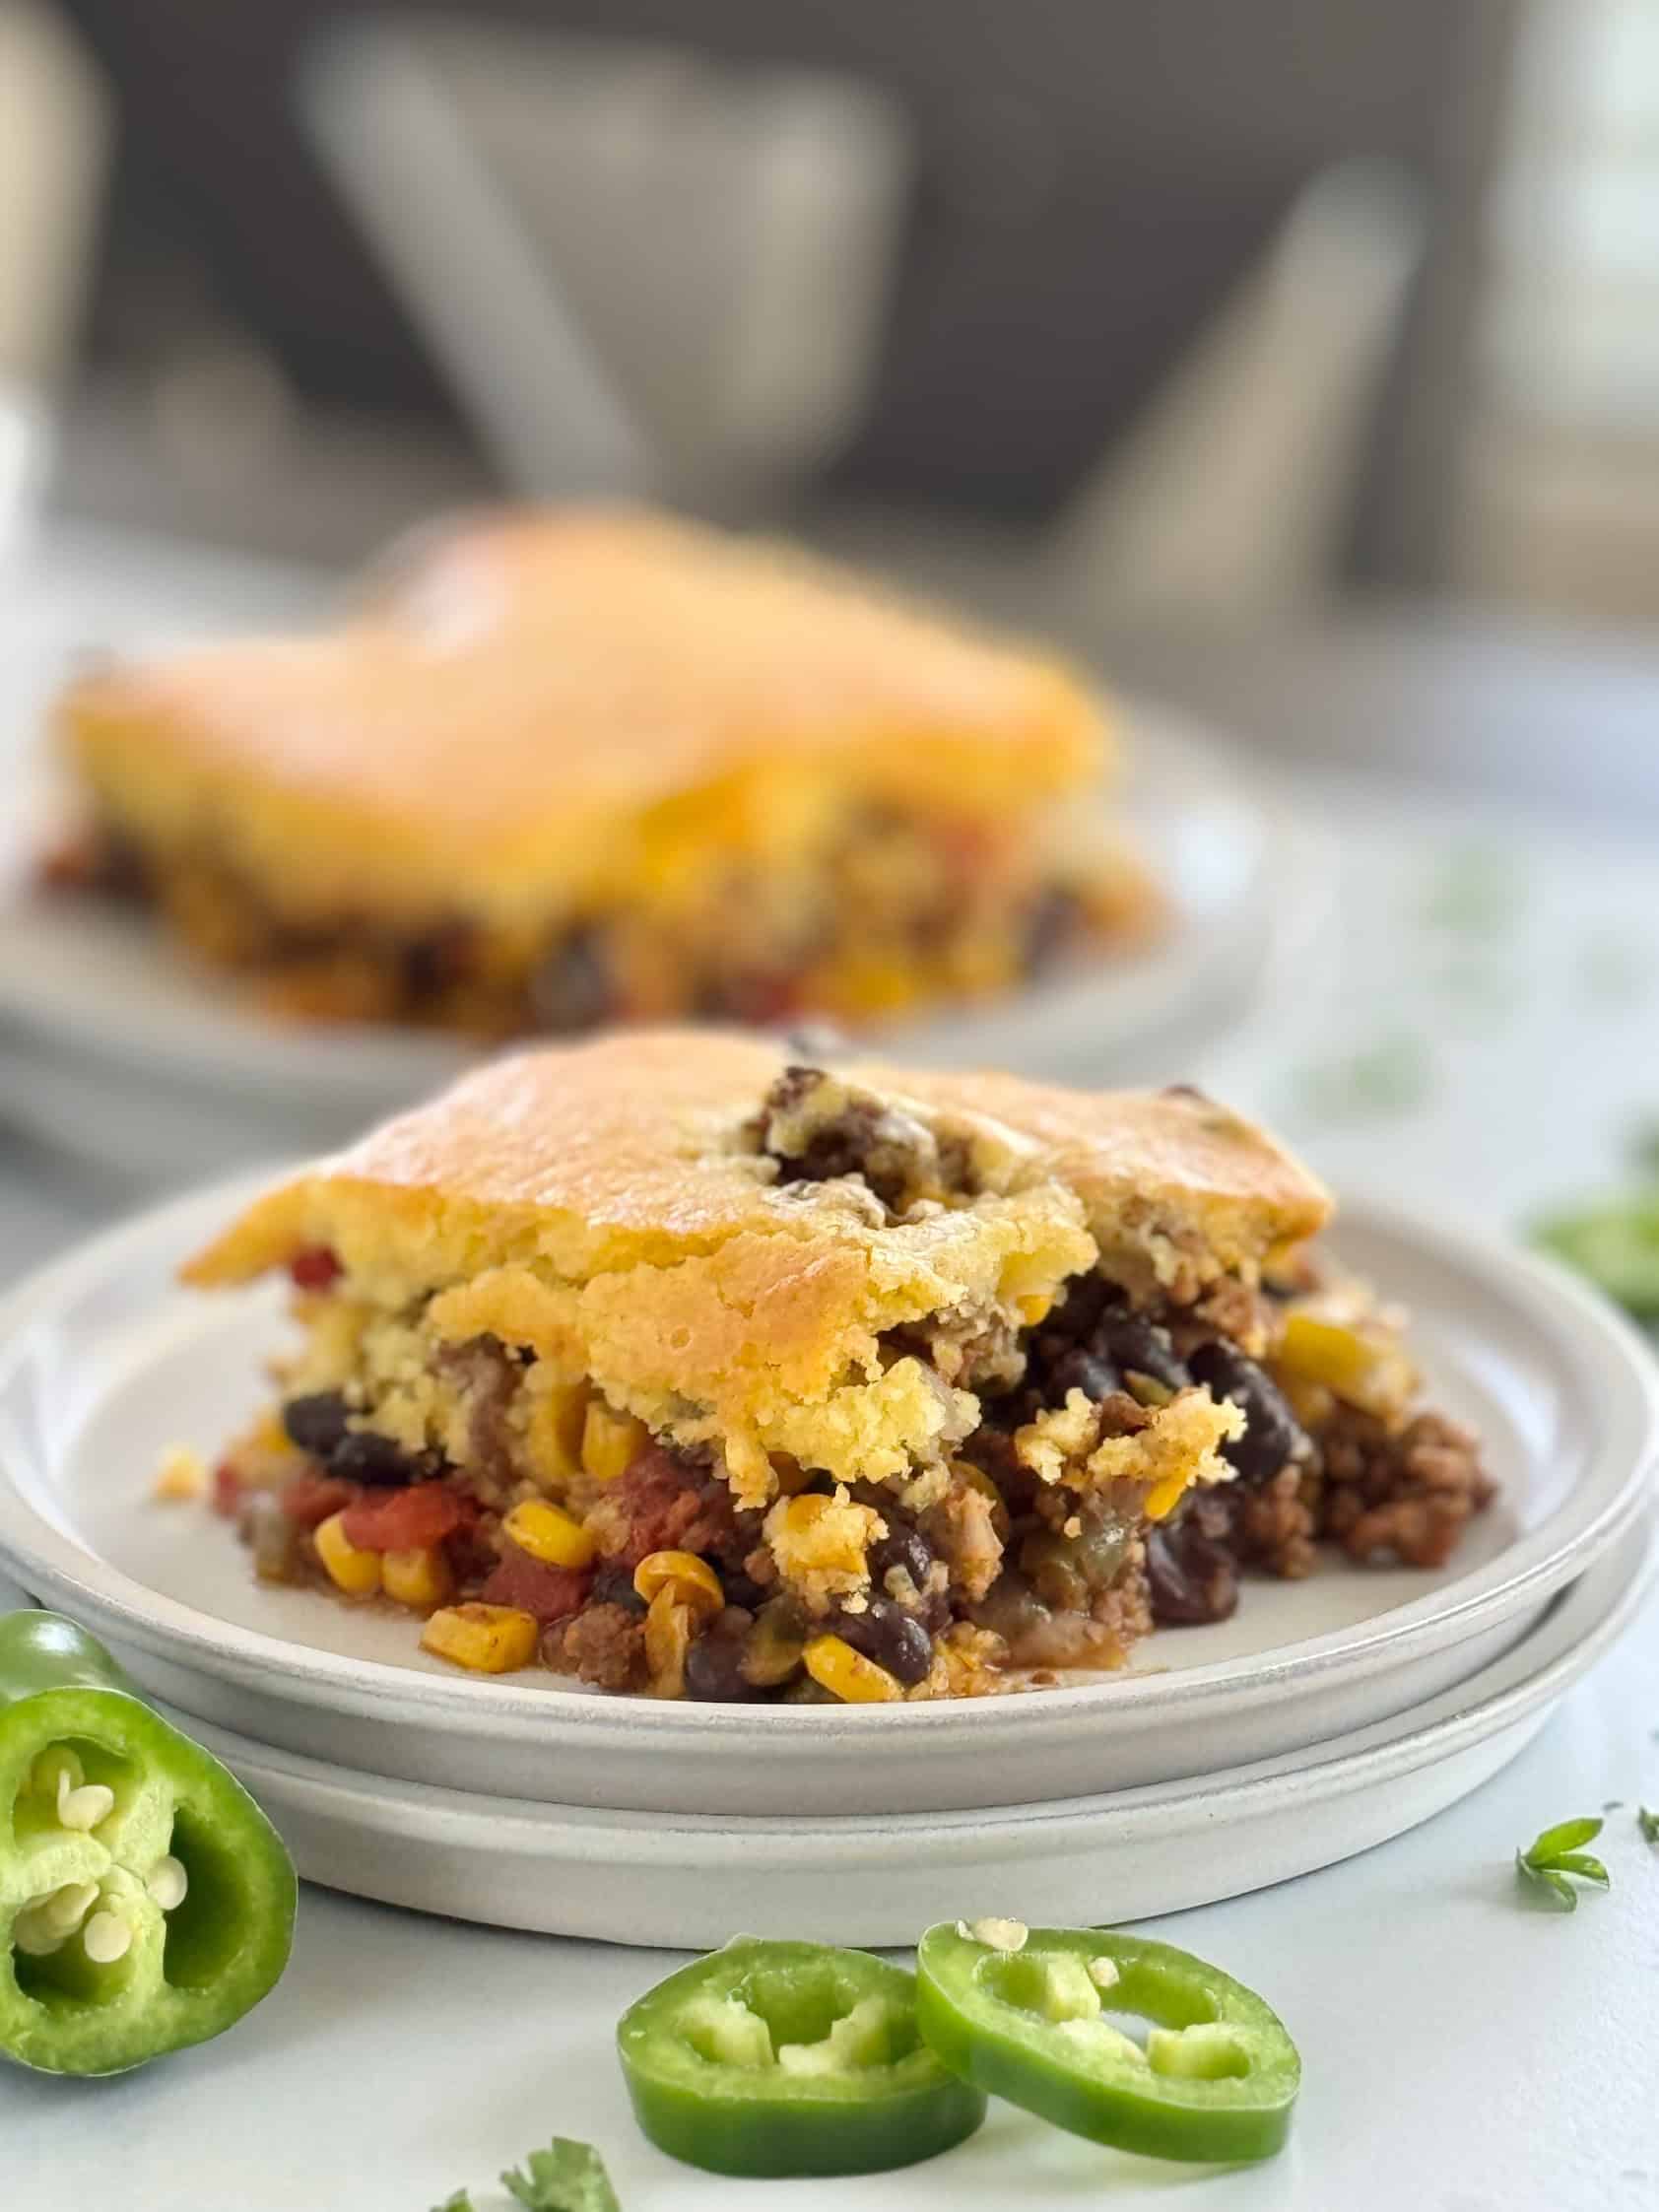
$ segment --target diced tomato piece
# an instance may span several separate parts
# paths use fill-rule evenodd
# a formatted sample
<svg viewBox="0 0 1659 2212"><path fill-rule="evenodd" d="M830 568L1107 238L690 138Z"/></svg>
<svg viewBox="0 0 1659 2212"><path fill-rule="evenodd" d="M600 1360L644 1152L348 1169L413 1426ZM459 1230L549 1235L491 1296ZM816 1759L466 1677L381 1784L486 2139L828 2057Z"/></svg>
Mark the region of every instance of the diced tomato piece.
<svg viewBox="0 0 1659 2212"><path fill-rule="evenodd" d="M233 1465L228 1461L222 1461L215 1467L213 1479L213 1507L215 1511L224 1517L234 1518L240 1511L242 1497L242 1486Z"/></svg>
<svg viewBox="0 0 1659 2212"><path fill-rule="evenodd" d="M722 988L726 1009L734 1019L742 1023L760 1025L783 1021L802 1012L807 1004L801 976L785 972L752 972L728 979Z"/></svg>
<svg viewBox="0 0 1659 2212"><path fill-rule="evenodd" d="M350 1506L360 1495L357 1486L311 1471L306 1471L293 1478L281 1492L281 1505L289 1518L303 1528L314 1529L336 1512Z"/></svg>
<svg viewBox="0 0 1659 2212"><path fill-rule="evenodd" d="M591 1572L560 1568L540 1562L510 1546L485 1584L481 1593L484 1602L515 1608L529 1613L543 1625L568 1617L581 1607L591 1583Z"/></svg>
<svg viewBox="0 0 1659 2212"><path fill-rule="evenodd" d="M292 1280L298 1288L313 1291L326 1290L345 1272L335 1252L328 1245L302 1247L290 1261L289 1270Z"/></svg>
<svg viewBox="0 0 1659 2212"><path fill-rule="evenodd" d="M378 1551L425 1549L438 1544L461 1528L469 1516L461 1500L440 1482L427 1482L405 1489L365 1496L344 1510L343 1531L350 1543L358 1548Z"/></svg>
<svg viewBox="0 0 1659 2212"><path fill-rule="evenodd" d="M732 1502L726 1487L712 1481L703 1468L690 1465L671 1450L648 1443L619 1479L605 1487L591 1522L607 1562L632 1569L653 1551L679 1549L701 1553L723 1550L736 1535Z"/></svg>
<svg viewBox="0 0 1659 2212"><path fill-rule="evenodd" d="M986 876L1008 851L1009 834L999 825L984 821L960 818L935 825L932 831L935 848L949 871L959 884L970 885Z"/></svg>

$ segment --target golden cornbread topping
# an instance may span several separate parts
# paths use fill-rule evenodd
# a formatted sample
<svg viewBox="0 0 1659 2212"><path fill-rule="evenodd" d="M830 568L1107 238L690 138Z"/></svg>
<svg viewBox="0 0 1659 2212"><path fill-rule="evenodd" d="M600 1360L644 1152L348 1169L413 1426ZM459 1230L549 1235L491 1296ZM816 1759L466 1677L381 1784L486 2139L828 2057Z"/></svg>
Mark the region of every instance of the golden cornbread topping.
<svg viewBox="0 0 1659 2212"><path fill-rule="evenodd" d="M1104 710L1077 677L1042 654L974 635L792 553L641 512L578 508L478 520L437 539L348 619L317 635L231 643L83 678L60 703L60 746L86 801L87 836L63 870L141 895L208 961L255 973L272 1003L303 1015L410 1020L497 1035L681 1017L763 1022L811 1010L857 1021L1010 987L1080 947L1134 944L1156 928L1161 903L1143 868L1085 804L1112 763Z"/></svg>
<svg viewBox="0 0 1659 2212"><path fill-rule="evenodd" d="M387 1596L441 1620L431 1647L485 1671L541 1659L604 1686L700 1698L967 1695L1067 1666L1119 1664L1154 1619L1216 1619L1236 1601L1239 1565L1305 1573L1318 1535L1423 1562L1443 1556L1488 1493L1470 1439L1416 1407L1417 1381L1394 1323L1354 1287L1321 1281L1302 1250L1328 1210L1320 1187L1258 1130L1194 1093L1089 1096L995 1077L793 1065L767 1044L704 1033L656 1033L498 1062L259 1201L186 1271L206 1285L288 1268L303 1337L279 1374L283 1409L227 1456L219 1503L243 1514L261 1573Z"/></svg>

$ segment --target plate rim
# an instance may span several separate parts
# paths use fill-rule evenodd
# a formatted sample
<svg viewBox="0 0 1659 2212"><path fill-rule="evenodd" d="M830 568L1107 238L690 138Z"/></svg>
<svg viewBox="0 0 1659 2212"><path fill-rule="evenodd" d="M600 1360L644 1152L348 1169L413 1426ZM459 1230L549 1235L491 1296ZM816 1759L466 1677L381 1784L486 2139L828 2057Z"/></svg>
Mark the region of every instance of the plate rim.
<svg viewBox="0 0 1659 2212"><path fill-rule="evenodd" d="M1065 1733L1106 1702L1117 1711L1153 1710L1173 1719L1230 1697L1252 1704L1294 1685L1389 1668L1424 1650L1445 1649L1574 1580L1640 1509L1659 1459L1659 1367L1632 1325L1551 1257L1394 1203L1359 1199L1339 1205L1337 1219L1430 1257L1437 1267L1483 1280L1488 1290L1553 1338L1604 1418L1586 1479L1537 1526L1455 1581L1364 1620L1242 1659L1047 1690L1029 1696L858 1708L854 1725L877 1740L920 1741L1016 1725L1024 1739ZM682 1751L758 1735L773 1743L810 1742L827 1732L821 1708L768 1708L758 1717L742 1709L629 1699L427 1674L379 1660L359 1660L225 1621L154 1591L58 1531L31 1506L0 1450L0 1555L28 1583L94 1615L132 1646L182 1666L210 1661L217 1679L267 1693L279 1675L287 1702L366 1717L543 1743L554 1728L569 1727L595 1748L635 1749L643 1738ZM25 1278L0 1299L0 1385L26 1352L31 1329L65 1301L121 1267L181 1253L202 1235L197 1216L219 1218L271 1178L269 1167L205 1184L100 1233ZM1583 1493L1600 1497L1586 1515Z"/></svg>
<svg viewBox="0 0 1659 2212"><path fill-rule="evenodd" d="M437 1841L444 1829L503 1820L528 1837L563 1827L621 1866L630 1843L666 1851L726 1855L733 1841L788 1843L792 1857L836 1865L878 1838L893 1844L924 1843L938 1864L968 1853L989 1826L1039 1852L1067 1848L1102 1823L1207 1804L1231 1820L1255 1817L1291 1786L1311 1784L1327 1799L1437 1764L1552 1707L1613 1647L1659 1584L1659 1519L1649 1510L1639 1555L1607 1554L1559 1594L1545 1617L1515 1645L1489 1661L1467 1680L1402 1711L1264 1759L1124 1789L1018 1804L842 1816L681 1813L574 1805L486 1793L375 1774L263 1743L225 1726L190 1720L188 1726L232 1765L260 1766L322 1797L373 1798Z"/></svg>

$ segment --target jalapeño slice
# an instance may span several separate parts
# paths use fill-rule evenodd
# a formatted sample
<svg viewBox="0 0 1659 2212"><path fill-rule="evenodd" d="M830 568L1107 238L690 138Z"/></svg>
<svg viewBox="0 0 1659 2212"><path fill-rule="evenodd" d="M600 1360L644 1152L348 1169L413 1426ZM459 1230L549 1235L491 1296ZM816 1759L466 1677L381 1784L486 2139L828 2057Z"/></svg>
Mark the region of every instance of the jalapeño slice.
<svg viewBox="0 0 1659 2212"><path fill-rule="evenodd" d="M637 2120L650 2141L679 2160L724 2175L775 2178L881 2172L918 2162L960 2143L979 2126L987 2105L983 2093L946 2068L920 2039L912 1975L868 1954L798 1942L741 1939L670 1976L629 2009L618 2029L619 2053Z"/></svg>
<svg viewBox="0 0 1659 2212"><path fill-rule="evenodd" d="M1287 2138L1300 2078L1299 2056L1289 2033L1262 1998L1219 1970L1172 1946L1104 1930L1025 1929L1014 1921L937 1924L924 1935L918 1950L917 2017L928 2044L960 2075L1074 2133L1120 2148L1165 2159L1208 2162L1254 2160L1277 2153ZM1152 2025L1145 2045L1106 2017L1113 2012L1147 2020Z"/></svg>

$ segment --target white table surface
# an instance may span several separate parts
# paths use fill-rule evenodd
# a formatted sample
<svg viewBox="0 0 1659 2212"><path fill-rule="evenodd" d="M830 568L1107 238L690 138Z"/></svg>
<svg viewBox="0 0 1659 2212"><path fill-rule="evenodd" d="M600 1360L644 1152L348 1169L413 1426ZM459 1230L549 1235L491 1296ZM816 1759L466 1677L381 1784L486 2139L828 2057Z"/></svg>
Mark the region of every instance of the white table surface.
<svg viewBox="0 0 1659 2212"><path fill-rule="evenodd" d="M28 2212L424 2212L466 2182L483 2212L499 2212L492 2177L557 2132L602 2147L628 2212L701 2212L748 2203L853 2212L894 2207L1193 2203L1240 2212L1589 2212L1659 2204L1659 1856L1635 1831L1635 1803L1659 1804L1659 1609L1653 1609L1516 1763L1473 1797L1415 1833L1326 1872L1151 1926L1219 1962L1270 1996L1302 2044L1307 2079L1293 2148L1268 2168L1209 2175L1100 2153L998 2107L979 2139L926 2168L862 2181L737 2186L675 2168L634 2133L609 2045L615 2017L675 1962L669 1957L471 1928L306 1890L294 1967L261 2012L217 2044L113 2084L59 2084L0 2069L1 2204ZM1652 848L1461 801L1457 807L1297 771L1296 799L1322 813L1339 841L1343 885L1328 972L1269 1011L1253 1033L1193 1076L1275 1118L1338 1183L1400 1194L1464 1218L1507 1226L1617 1172L1624 1132L1659 1109L1659 871ZM106 1212L110 1192L0 1137L0 1277L13 1275ZM1615 1885L1569 1917L1528 1909L1515 1892L1511 1852L1543 1826L1612 1801L1603 1846Z"/></svg>

